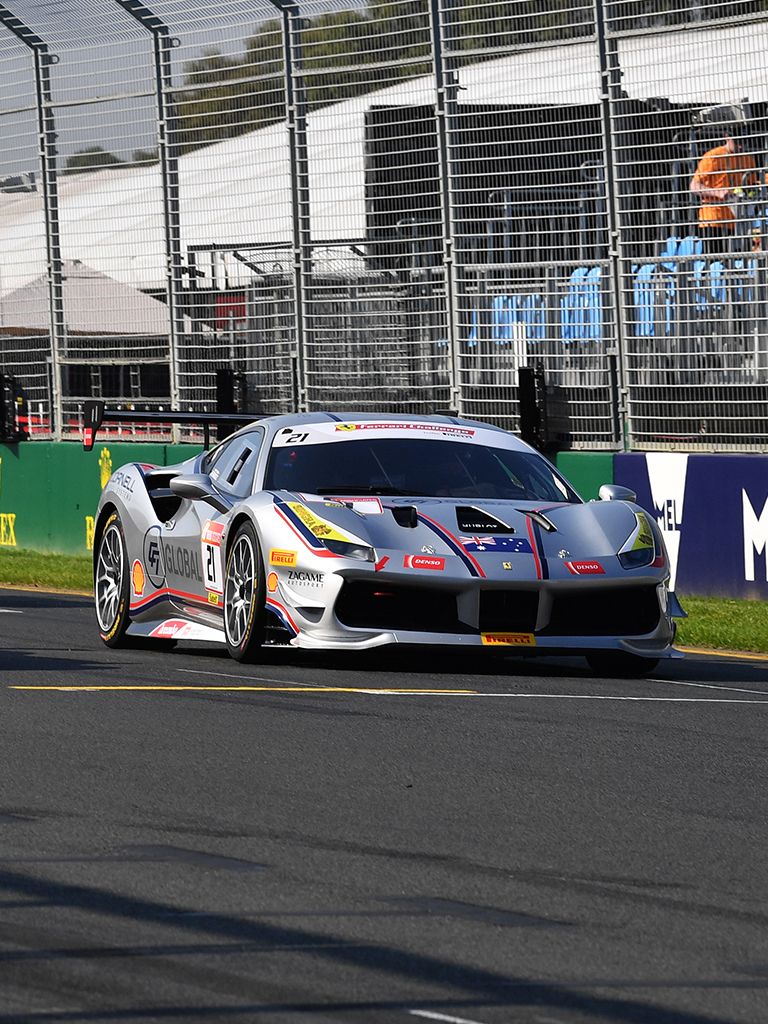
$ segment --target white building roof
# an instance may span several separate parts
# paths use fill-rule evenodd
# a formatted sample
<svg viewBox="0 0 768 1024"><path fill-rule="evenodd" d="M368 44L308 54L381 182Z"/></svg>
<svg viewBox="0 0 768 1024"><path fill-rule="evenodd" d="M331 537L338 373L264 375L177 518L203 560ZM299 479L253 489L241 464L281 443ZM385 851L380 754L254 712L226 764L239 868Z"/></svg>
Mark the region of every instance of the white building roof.
<svg viewBox="0 0 768 1024"><path fill-rule="evenodd" d="M163 336L169 333L168 306L77 261L65 261L63 268L63 301L67 329L70 333ZM50 325L47 275L43 275L0 299L0 326L6 330L14 328L48 330Z"/></svg>

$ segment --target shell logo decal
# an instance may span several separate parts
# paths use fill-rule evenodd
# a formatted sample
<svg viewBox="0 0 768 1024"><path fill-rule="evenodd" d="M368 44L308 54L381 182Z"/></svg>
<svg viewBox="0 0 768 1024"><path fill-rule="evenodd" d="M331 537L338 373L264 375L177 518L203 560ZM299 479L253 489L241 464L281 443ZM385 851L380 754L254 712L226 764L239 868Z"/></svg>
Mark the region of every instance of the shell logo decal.
<svg viewBox="0 0 768 1024"><path fill-rule="evenodd" d="M144 591L146 579L144 569L140 560L137 559L133 562L131 576L133 592L134 596L141 597Z"/></svg>

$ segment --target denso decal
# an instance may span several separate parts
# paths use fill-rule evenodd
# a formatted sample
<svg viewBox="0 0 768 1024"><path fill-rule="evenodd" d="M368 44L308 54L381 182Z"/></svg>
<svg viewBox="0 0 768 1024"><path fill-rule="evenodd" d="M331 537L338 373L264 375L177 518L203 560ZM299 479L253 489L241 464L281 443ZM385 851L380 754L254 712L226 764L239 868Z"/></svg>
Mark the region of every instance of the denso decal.
<svg viewBox="0 0 768 1024"><path fill-rule="evenodd" d="M142 597L145 586L145 573L141 562L137 559L133 561L131 577L134 597Z"/></svg>
<svg viewBox="0 0 768 1024"><path fill-rule="evenodd" d="M271 565L284 566L295 566L297 561L297 552L289 550L271 549L269 556L269 561Z"/></svg>
<svg viewBox="0 0 768 1024"><path fill-rule="evenodd" d="M564 563L570 573L574 575L597 575L604 574L605 571L602 565L596 561L566 561Z"/></svg>
<svg viewBox="0 0 768 1024"><path fill-rule="evenodd" d="M495 633L482 633L481 638L482 644L486 646L528 647L537 645L533 633Z"/></svg>
<svg viewBox="0 0 768 1024"><path fill-rule="evenodd" d="M403 562L404 568L433 570L442 571L445 567L446 561L444 557L436 556L414 555L405 555Z"/></svg>

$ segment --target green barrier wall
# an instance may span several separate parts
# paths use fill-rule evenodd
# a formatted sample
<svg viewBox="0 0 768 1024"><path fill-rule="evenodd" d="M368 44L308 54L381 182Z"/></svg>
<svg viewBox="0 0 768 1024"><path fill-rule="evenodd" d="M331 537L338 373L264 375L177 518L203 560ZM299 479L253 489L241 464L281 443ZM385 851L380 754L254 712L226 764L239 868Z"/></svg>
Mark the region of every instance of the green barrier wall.
<svg viewBox="0 0 768 1024"><path fill-rule="evenodd" d="M93 517L101 490L113 471L126 463L135 461L164 465L177 463L200 451L200 446L127 443L98 443L92 452L86 454L79 443L26 442L16 445L0 445L0 549L13 547L70 554L87 554L92 546ZM613 482L613 452L565 452L557 455L557 465L584 499L596 498L601 483Z"/></svg>
<svg viewBox="0 0 768 1024"><path fill-rule="evenodd" d="M588 500L598 497L598 490L603 483L614 483L614 452L559 452L556 459L556 466L570 482L583 499Z"/></svg>
<svg viewBox="0 0 768 1024"><path fill-rule="evenodd" d="M78 443L25 442L17 445L0 445L0 558L3 548L13 547L70 554L86 555L92 547L93 519L101 490L113 471L126 463L135 461L163 465L177 463L199 452L201 446L124 443L99 443L87 454Z"/></svg>

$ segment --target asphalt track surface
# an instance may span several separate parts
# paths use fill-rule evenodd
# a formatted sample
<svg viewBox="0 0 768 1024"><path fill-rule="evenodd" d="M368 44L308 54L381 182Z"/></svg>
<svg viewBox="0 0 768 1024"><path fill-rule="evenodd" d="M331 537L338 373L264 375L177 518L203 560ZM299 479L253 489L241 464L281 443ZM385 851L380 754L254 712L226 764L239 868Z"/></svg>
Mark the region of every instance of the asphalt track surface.
<svg viewBox="0 0 768 1024"><path fill-rule="evenodd" d="M766 818L768 662L699 657L669 663L645 681L595 680L579 661L538 663L397 652L344 657L272 651L261 666L239 666L213 647L181 646L172 652L109 651L98 642L90 603L82 598L0 591L0 1022L231 1022L337 1024L644 1022L691 1024L768 1021L768 829Z"/></svg>

